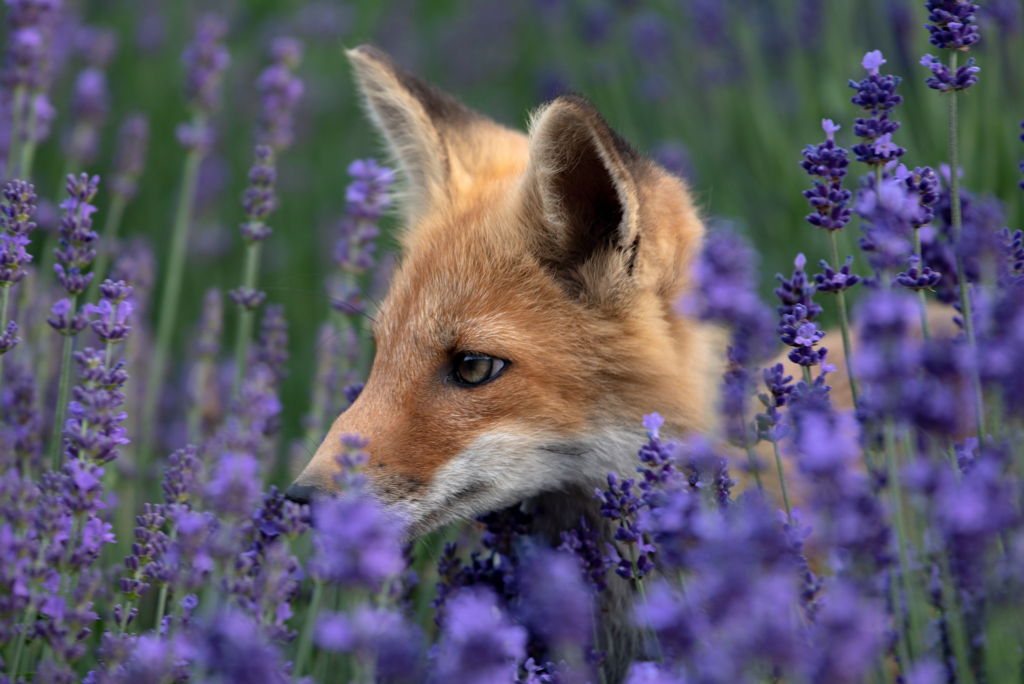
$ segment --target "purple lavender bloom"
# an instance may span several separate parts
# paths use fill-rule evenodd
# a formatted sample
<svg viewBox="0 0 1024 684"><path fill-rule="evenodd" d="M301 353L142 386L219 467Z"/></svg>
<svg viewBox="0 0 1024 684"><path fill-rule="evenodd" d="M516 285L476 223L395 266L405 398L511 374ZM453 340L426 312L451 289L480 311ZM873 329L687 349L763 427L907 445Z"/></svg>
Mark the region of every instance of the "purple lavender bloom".
<svg viewBox="0 0 1024 684"><path fill-rule="evenodd" d="M847 583L839 582L830 587L817 618L814 633L815 647L805 666L809 682L821 682L852 683L861 681L880 655L888 637L888 620L881 602L867 600L865 596Z"/></svg>
<svg viewBox="0 0 1024 684"><path fill-rule="evenodd" d="M260 492L259 463L252 454L235 452L221 455L204 490L204 496L210 508L220 515L241 518L249 516L255 505Z"/></svg>
<svg viewBox="0 0 1024 684"><path fill-rule="evenodd" d="M126 399L122 391L128 377L121 362L108 369L104 364L104 355L90 348L74 354L81 383L72 389L72 399L68 405L67 420L63 433L66 444L65 450L70 459L105 464L117 458L120 445L129 443L126 429L120 426L128 416L121 409Z"/></svg>
<svg viewBox="0 0 1024 684"><path fill-rule="evenodd" d="M273 40L271 47L273 64L265 69L258 78L256 84L262 100L257 139L261 144L267 145L277 151L281 151L289 147L293 139L292 120L294 110L303 93L303 82L291 73L300 65L302 57L302 43L292 37L280 37Z"/></svg>
<svg viewBox="0 0 1024 684"><path fill-rule="evenodd" d="M65 146L65 153L78 168L87 167L95 161L99 148L99 134L109 110L109 93L105 74L102 69L91 66L81 70L76 79L72 99L72 112L74 123Z"/></svg>
<svg viewBox="0 0 1024 684"><path fill-rule="evenodd" d="M327 651L354 654L360 663L385 681L407 681L415 679L420 669L420 648L423 642L423 635L417 626L409 624L400 612L383 609L375 609L362 604L350 614L321 614L316 627L316 639L319 646Z"/></svg>
<svg viewBox="0 0 1024 684"><path fill-rule="evenodd" d="M704 437L696 436L688 439L679 445L676 459L685 463L687 474L686 482L690 488L696 492L704 492L721 508L727 507L731 502L731 490L738 482L730 477L728 468L729 459L719 456L714 452L712 443Z"/></svg>
<svg viewBox="0 0 1024 684"><path fill-rule="evenodd" d="M925 265L922 269L920 266L921 258L916 255L912 255L908 260L910 265L906 272L897 273L893 280L893 284L902 286L915 291L924 290L932 290L938 285L942 278L942 274L934 271Z"/></svg>
<svg viewBox="0 0 1024 684"><path fill-rule="evenodd" d="M220 610L210 619L199 624L200 628L189 634L191 654L204 674L211 681L246 683L285 684L290 681L277 649L263 639L252 619L240 612L229 608Z"/></svg>
<svg viewBox="0 0 1024 684"><path fill-rule="evenodd" d="M376 224L391 201L388 190L394 179L394 173L390 168L378 166L374 159L355 160L349 167L348 172L354 181L346 188L346 217L341 224L341 236L335 248L334 259L343 272L354 275L362 274L374 265L373 254L376 247L374 240L379 236L379 230Z"/></svg>
<svg viewBox="0 0 1024 684"><path fill-rule="evenodd" d="M701 320L727 325L732 331L732 349L740 365L745 365L756 359L767 355L773 346L770 335L771 326L768 312L756 294L756 255L747 242L730 232L718 231L706 236L704 246L694 272L696 295L680 302L677 306L684 314L695 315Z"/></svg>
<svg viewBox="0 0 1024 684"><path fill-rule="evenodd" d="M774 290L775 295L781 300L782 304L777 309L778 315L795 314L795 305L803 305L808 320L815 320L822 312L822 307L812 300L816 289L810 282L804 269L806 258L801 252L794 261L794 270L791 279L785 279L781 273L775 275L781 286Z"/></svg>
<svg viewBox="0 0 1024 684"><path fill-rule="evenodd" d="M817 227L829 230L840 230L849 222L850 216L849 204L852 193L842 188L842 180L847 173L848 162L846 150L835 145L834 134L840 127L826 119L821 122L826 134L826 141L815 146L808 145L803 152L805 160L799 163L808 174L815 178L812 189L802 191L815 212L805 217L808 222Z"/></svg>
<svg viewBox="0 0 1024 684"><path fill-rule="evenodd" d="M127 286L122 280L116 283L108 279L100 286L103 297L98 305L86 304L83 311L87 315L97 315L99 319L92 321L92 328L101 341L107 344L117 344L126 340L132 328L126 324L128 316L132 313L134 308L131 302L126 300L131 293L132 288Z"/></svg>
<svg viewBox="0 0 1024 684"><path fill-rule="evenodd" d="M0 274L0 287L9 288L21 281L28 274L24 267L33 259L25 250L29 243L29 235L37 225L30 220L35 211L36 196L33 185L17 180L7 184L3 192L4 203L0 207Z"/></svg>
<svg viewBox="0 0 1024 684"><path fill-rule="evenodd" d="M272 230L263 222L277 206L277 200L274 193L274 187L276 180L276 169L274 165L274 154L271 147L264 145L257 145L255 149L255 161L249 172L250 185L243 194L243 207L248 221L241 226L242 236L247 243L259 242L270 236Z"/></svg>
<svg viewBox="0 0 1024 684"><path fill-rule="evenodd" d="M864 185L858 192L855 210L864 220L862 227L864 234L858 240L860 248L868 255L868 259L878 275L890 273L906 264L912 249L911 243L915 220L920 216L919 199L916 193L910 193L905 183L885 175L879 188L875 186L875 179L872 175L864 179Z"/></svg>
<svg viewBox="0 0 1024 684"><path fill-rule="evenodd" d="M928 20L934 23L924 25L930 34L930 43L941 49L965 49L977 42L980 38L977 25L971 25L975 14L978 10L978 6L963 0L926 0L925 6L929 13Z"/></svg>
<svg viewBox="0 0 1024 684"><path fill-rule="evenodd" d="M60 223L60 245L54 252L58 263L54 267L61 285L71 297L83 293L94 275L85 272L97 254L91 244L99 237L93 229L91 216L97 209L90 203L98 190L99 176L89 177L84 173L77 177L68 175L66 189L70 197L59 206L66 212Z"/></svg>
<svg viewBox="0 0 1024 684"><path fill-rule="evenodd" d="M647 11L637 15L633 20L630 28L631 48L641 62L655 63L665 58L671 48L672 42L668 23L663 15L655 11Z"/></svg>
<svg viewBox="0 0 1024 684"><path fill-rule="evenodd" d="M229 298L236 304L250 311L254 310L260 306L266 299L266 293L248 287L242 286L228 292Z"/></svg>
<svg viewBox="0 0 1024 684"><path fill-rule="evenodd" d="M0 460L0 465L10 472L39 472L42 453L42 442L41 438L42 418L37 407L35 377L29 365L16 361L4 363L2 392L0 396L0 451L8 456ZM14 456L13 462L7 459Z"/></svg>
<svg viewBox="0 0 1024 684"><path fill-rule="evenodd" d="M558 652L583 646L591 639L591 593L585 585L576 560L569 553L547 550L537 552L520 566L519 583L522 600L517 615L520 621L534 633L541 635L549 646Z"/></svg>
<svg viewBox="0 0 1024 684"><path fill-rule="evenodd" d="M230 57L227 49L223 43L228 27L224 20L214 14L206 14L198 21L194 38L182 55L182 61L185 66L187 75L186 94L191 105L207 115L213 114L220 106L220 84L223 74L230 62Z"/></svg>
<svg viewBox="0 0 1024 684"><path fill-rule="evenodd" d="M854 135L863 139L863 142L853 146L851 150L856 156L857 160L872 165L881 165L903 155L907 151L893 143L891 139L893 133L900 128L900 123L889 119L890 112L904 100L895 91L902 79L891 75L883 76L879 75L879 67L886 62L880 51L876 50L866 54L862 64L868 72L868 77L859 82L849 81L849 87L856 89L858 93L851 99L852 103L871 113L870 118L856 118L854 128Z"/></svg>
<svg viewBox="0 0 1024 684"><path fill-rule="evenodd" d="M55 303L51 308L51 315L47 319L47 323L55 330L65 335L76 335L89 326L89 322L87 316L83 313L73 313L70 299L64 298Z"/></svg>
<svg viewBox="0 0 1024 684"><path fill-rule="evenodd" d="M697 175L692 163L690 155L686 147L682 142L675 140L669 140L661 143L651 152L654 160L672 174L692 185L697 183Z"/></svg>
<svg viewBox="0 0 1024 684"><path fill-rule="evenodd" d="M796 304L793 308L793 313L783 315L777 329L781 341L788 346L795 348L787 357L795 363L802 366L809 367L820 364L825 372L835 372L835 367L825 364L828 348L814 348L825 335L810 318L807 308L801 304Z"/></svg>
<svg viewBox="0 0 1024 684"><path fill-rule="evenodd" d="M198 493L198 477L202 464L198 457L198 449L191 445L172 453L168 459L168 464L164 471L162 486L166 503L170 507L189 504Z"/></svg>
<svg viewBox="0 0 1024 684"><path fill-rule="evenodd" d="M402 526L374 499L357 491L315 505L313 509L316 554L310 562L310 573L324 580L345 585L360 585L372 588L379 587L384 580L401 572L405 565L401 550Z"/></svg>
<svg viewBox="0 0 1024 684"><path fill-rule="evenodd" d="M278 384L287 376L286 366L288 358L288 325L284 315L284 305L268 305L262 319L258 345L255 351L255 358L256 362L263 365L272 373L275 380Z"/></svg>
<svg viewBox="0 0 1024 684"><path fill-rule="evenodd" d="M578 526L571 530L561 533L562 544L557 549L576 553L581 568L586 577L593 583L595 589L600 592L607 588L606 574L608 565L600 547L600 533L592 527L585 517L581 516Z"/></svg>
<svg viewBox="0 0 1024 684"><path fill-rule="evenodd" d="M815 274L816 292L837 293L852 287L862 280L860 276L852 273L851 268L853 260L853 256L849 254L837 273L825 260L820 260L819 265L824 273Z"/></svg>
<svg viewBox="0 0 1024 684"><path fill-rule="evenodd" d="M111 192L126 199L132 199L137 192L138 180L144 169L150 132L148 120L143 114L132 114L127 117L121 127L118 137L118 148L115 166L115 175L111 184Z"/></svg>
<svg viewBox="0 0 1024 684"><path fill-rule="evenodd" d="M12 88L20 85L35 89L41 89L49 78L46 60L54 23L60 4L57 0L12 0L8 4L8 24L10 28L10 34L3 77L5 84Z"/></svg>
<svg viewBox="0 0 1024 684"><path fill-rule="evenodd" d="M523 628L512 624L498 605L494 592L480 588L465 589L449 600L441 642L435 662L435 674L438 681L458 681L467 684L487 684L509 681L516 663L525 658L527 635Z"/></svg>
<svg viewBox="0 0 1024 684"><path fill-rule="evenodd" d="M863 300L860 307L859 330L862 343L857 354L858 371L869 389L865 394L865 404L881 415L897 417L906 415L908 407L905 398L907 383L914 378L920 363L921 348L910 341L910 334L919 323L919 310L915 299L908 295L895 292L880 291Z"/></svg>
<svg viewBox="0 0 1024 684"><path fill-rule="evenodd" d="M631 666L626 680L626 684L685 684L686 680L683 676L672 673L665 667L653 662L634 662Z"/></svg>
<svg viewBox="0 0 1024 684"><path fill-rule="evenodd" d="M958 91L964 91L979 81L976 75L981 69L975 65L975 58L969 58L966 63L958 67L955 74L941 60L931 55L925 55L920 61L921 65L929 69L933 74L925 80L929 87L943 92Z"/></svg>

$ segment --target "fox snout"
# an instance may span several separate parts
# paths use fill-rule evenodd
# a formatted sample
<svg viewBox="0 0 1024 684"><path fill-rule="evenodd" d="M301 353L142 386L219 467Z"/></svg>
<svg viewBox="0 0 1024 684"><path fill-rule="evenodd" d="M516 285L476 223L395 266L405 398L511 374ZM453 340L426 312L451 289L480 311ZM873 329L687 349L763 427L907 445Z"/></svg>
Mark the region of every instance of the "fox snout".
<svg viewBox="0 0 1024 684"><path fill-rule="evenodd" d="M533 115L528 136L503 127L400 69L384 53L363 46L348 53L371 119L383 134L406 185L402 195L402 259L374 321L375 360L362 395L338 418L309 464L286 493L295 500L311 502L333 494L343 434L357 433L369 440L368 488L394 511L406 517L414 536L452 520L481 514L535 495L572 490L592 491L611 471L630 472L637 444L643 440L642 415L656 411L669 418L664 431L679 433L704 426L708 412L704 369L713 368L709 332L677 312L677 303L689 286L688 265L699 250L703 229L683 182L638 153L609 127L590 102L575 96L559 97Z"/></svg>

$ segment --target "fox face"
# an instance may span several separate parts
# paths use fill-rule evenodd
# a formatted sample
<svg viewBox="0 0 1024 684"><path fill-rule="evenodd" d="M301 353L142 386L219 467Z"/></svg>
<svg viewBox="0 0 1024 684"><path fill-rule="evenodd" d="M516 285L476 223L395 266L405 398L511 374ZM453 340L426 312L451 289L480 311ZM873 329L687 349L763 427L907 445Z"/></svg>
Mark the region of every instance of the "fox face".
<svg viewBox="0 0 1024 684"><path fill-rule="evenodd" d="M590 103L579 97L561 97L533 114L528 135L506 129L403 71L381 52L364 46L348 52L370 117L383 135L405 184L400 204L405 225L402 260L372 326L377 352L366 386L354 404L337 418L322 445L287 493L302 502L332 493L342 434L359 433L369 439L367 476L374 494L407 519L414 536L448 522L500 508L535 495L601 484L609 471L629 472L642 437L641 415L656 411L669 418L665 429L679 433L703 427L709 414L703 369L710 367L709 332L675 310L688 285L687 265L698 252L703 229L684 184L635 151L609 127Z"/></svg>

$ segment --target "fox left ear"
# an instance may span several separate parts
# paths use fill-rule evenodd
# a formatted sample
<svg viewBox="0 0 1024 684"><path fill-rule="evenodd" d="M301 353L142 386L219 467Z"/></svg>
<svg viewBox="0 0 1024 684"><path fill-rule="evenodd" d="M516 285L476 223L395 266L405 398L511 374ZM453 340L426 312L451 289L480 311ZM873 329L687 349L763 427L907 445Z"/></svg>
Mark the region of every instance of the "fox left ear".
<svg viewBox="0 0 1024 684"><path fill-rule="evenodd" d="M639 248L639 196L634 173L642 166L642 158L624 139L612 130L590 102L578 96L561 96L532 117L530 131L530 155L525 190L534 202L541 205L545 226L538 236L538 254L545 266L554 271L575 295L590 294L614 272L633 273Z"/></svg>

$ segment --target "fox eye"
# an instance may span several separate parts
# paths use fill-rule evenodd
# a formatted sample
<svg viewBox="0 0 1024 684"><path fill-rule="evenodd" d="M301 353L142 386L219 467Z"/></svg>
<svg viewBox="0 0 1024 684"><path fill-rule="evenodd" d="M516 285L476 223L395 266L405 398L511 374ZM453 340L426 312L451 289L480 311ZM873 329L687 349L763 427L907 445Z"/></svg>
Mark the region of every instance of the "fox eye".
<svg viewBox="0 0 1024 684"><path fill-rule="evenodd" d="M467 386L479 386L495 378L507 367L508 363L504 360L486 355L473 353L461 353L455 356L452 376L453 380L459 384Z"/></svg>

